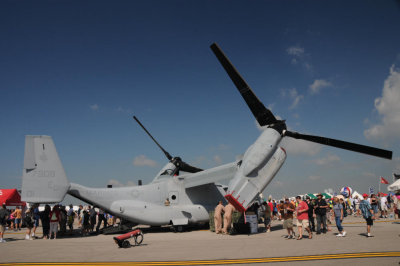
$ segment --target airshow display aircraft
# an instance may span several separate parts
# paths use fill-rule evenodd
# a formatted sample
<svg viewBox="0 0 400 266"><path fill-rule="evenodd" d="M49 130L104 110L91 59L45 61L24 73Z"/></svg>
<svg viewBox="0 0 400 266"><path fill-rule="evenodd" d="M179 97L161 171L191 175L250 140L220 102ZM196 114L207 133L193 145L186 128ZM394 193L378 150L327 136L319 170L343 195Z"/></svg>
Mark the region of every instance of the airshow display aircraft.
<svg viewBox="0 0 400 266"><path fill-rule="evenodd" d="M265 128L258 138L247 150L241 160L213 168L204 170L185 163L181 158L172 156L157 142L135 116L134 118L153 140L166 156L169 161L149 184L140 186L113 188L90 188L69 182L51 137L47 136L26 136L25 144L24 163L22 186L22 200L33 203L56 203L62 201L67 193L79 199L103 209L107 212L137 224L141 224L158 226L163 225L184 226L189 224L205 222L209 220L209 211L213 210L219 200L225 200L233 204L238 211L245 212L255 199L268 185L282 166L286 158L286 151L278 145L284 137L296 138L388 159L392 159L392 152L385 150L339 140L303 134L287 130L285 120L279 120L263 104L257 97L216 43L213 43L211 49L231 79L253 114L260 126ZM227 187L218 183L223 180L230 180ZM165 204L166 199L170 200L169 204Z"/></svg>

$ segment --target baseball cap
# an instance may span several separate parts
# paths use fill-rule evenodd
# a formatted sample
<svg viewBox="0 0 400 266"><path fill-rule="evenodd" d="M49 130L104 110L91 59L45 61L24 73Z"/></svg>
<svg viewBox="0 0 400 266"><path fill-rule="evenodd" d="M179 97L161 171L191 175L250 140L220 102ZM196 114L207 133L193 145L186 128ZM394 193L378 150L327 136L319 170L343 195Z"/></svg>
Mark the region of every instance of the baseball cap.
<svg viewBox="0 0 400 266"><path fill-rule="evenodd" d="M364 198L368 197L368 194L364 193L363 196Z"/></svg>

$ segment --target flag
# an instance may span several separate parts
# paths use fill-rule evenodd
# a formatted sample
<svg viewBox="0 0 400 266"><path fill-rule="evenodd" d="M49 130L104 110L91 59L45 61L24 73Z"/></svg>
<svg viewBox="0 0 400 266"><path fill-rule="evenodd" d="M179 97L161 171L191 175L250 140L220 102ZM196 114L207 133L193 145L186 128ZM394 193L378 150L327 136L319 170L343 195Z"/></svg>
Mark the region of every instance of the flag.
<svg viewBox="0 0 400 266"><path fill-rule="evenodd" d="M374 189L371 187L369 187L369 194L373 194L374 193Z"/></svg>
<svg viewBox="0 0 400 266"><path fill-rule="evenodd" d="M380 183L385 184L389 184L389 182L385 179L382 177L380 177Z"/></svg>
<svg viewBox="0 0 400 266"><path fill-rule="evenodd" d="M400 179L400 174L397 174L393 173L394 180L396 180Z"/></svg>

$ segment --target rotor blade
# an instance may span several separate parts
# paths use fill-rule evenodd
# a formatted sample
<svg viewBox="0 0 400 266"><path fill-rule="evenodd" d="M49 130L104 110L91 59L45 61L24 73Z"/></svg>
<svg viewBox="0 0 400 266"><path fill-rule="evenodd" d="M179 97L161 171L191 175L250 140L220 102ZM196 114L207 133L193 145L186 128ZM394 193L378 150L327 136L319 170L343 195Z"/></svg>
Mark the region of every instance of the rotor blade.
<svg viewBox="0 0 400 266"><path fill-rule="evenodd" d="M246 102L248 106L258 122L260 126L270 125L278 121L274 116L271 111L266 108L263 104L257 97L226 56L216 43L213 43L210 47L231 79Z"/></svg>
<svg viewBox="0 0 400 266"><path fill-rule="evenodd" d="M392 151L385 150L368 146L358 144L329 138L302 134L296 132L286 131L284 136L294 137L292 138L301 139L326 145L335 147L352 151L366 154L387 159L392 159Z"/></svg>
<svg viewBox="0 0 400 266"><path fill-rule="evenodd" d="M136 117L137 116L133 116L133 117L136 121L144 130L156 144L163 152L166 156L169 159L167 160L171 160L173 157L165 150L163 148L153 137L141 123Z"/></svg>

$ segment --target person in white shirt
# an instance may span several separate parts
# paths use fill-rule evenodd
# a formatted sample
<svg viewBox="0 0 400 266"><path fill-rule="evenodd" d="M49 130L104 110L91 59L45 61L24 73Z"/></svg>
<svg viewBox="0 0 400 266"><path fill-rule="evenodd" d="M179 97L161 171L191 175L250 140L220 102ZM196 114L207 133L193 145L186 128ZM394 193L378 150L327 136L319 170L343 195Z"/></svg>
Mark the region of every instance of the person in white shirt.
<svg viewBox="0 0 400 266"><path fill-rule="evenodd" d="M387 204L387 198L381 194L380 201L381 213L381 217L383 218L387 218L387 213L388 209Z"/></svg>

